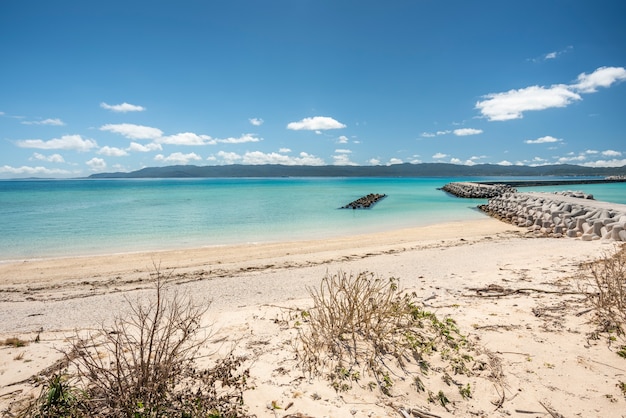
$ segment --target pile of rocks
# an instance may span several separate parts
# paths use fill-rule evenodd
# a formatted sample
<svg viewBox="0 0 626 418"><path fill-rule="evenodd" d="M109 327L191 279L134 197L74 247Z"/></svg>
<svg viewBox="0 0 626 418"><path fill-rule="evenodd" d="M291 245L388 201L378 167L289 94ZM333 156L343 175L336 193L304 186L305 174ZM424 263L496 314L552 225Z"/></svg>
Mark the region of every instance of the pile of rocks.
<svg viewBox="0 0 626 418"><path fill-rule="evenodd" d="M377 194L371 193L356 200L346 205L341 207L341 209L368 209L370 208L379 201L387 196L386 194Z"/></svg>
<svg viewBox="0 0 626 418"><path fill-rule="evenodd" d="M501 195L505 193L513 192L517 191L512 187L505 184L497 184L493 185L469 182L455 182L453 183L449 183L443 186L441 190L445 191L455 196L463 198L489 198Z"/></svg>
<svg viewBox="0 0 626 418"><path fill-rule="evenodd" d="M584 191L562 191L558 192L552 192L555 194L563 196L578 198L585 199L594 200L594 198L592 194L588 194L583 192Z"/></svg>
<svg viewBox="0 0 626 418"><path fill-rule="evenodd" d="M626 241L626 205L614 205L612 210L606 202L592 202L586 203L582 200L544 193L507 193L490 199L488 204L479 206L479 208L494 217L521 227L527 227L536 234L557 237L565 236L589 241L599 239L606 239L620 241Z"/></svg>

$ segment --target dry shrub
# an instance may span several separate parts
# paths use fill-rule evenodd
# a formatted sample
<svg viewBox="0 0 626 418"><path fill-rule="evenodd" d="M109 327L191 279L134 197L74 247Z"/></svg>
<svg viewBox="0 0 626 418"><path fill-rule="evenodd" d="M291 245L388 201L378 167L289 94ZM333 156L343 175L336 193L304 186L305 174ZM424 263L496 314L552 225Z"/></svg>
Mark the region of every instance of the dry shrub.
<svg viewBox="0 0 626 418"><path fill-rule="evenodd" d="M439 370L444 374L471 374L466 363L471 360L466 341L450 317L440 321L435 315L420 308L415 294L406 294L399 290L397 278L383 280L366 271L355 275L340 272L334 275L326 275L319 288L310 290L314 305L310 312L303 313L309 323L300 330L300 344L298 350L300 365L307 374L314 375L326 375L337 390L349 390L353 383L367 377L374 378L366 385L371 388L378 387L385 395L390 395L394 377L400 373L411 374L418 391L426 391L420 377L409 371L409 366L424 375L428 373L430 368L429 356L437 350L447 365Z"/></svg>
<svg viewBox="0 0 626 418"><path fill-rule="evenodd" d="M103 326L101 330L84 338L75 337L67 354L70 366L63 378L53 377L44 388L35 411L27 416L71 416L144 417L170 416L189 417L201 416L224 417L245 416L242 393L247 387L248 370L241 370L245 359L231 354L218 360L212 368L198 369L199 350L209 337L200 322L209 305L196 303L187 295L182 295L167 286L167 280L158 269L152 275L155 285L155 297L150 300L129 301L129 314L115 318L111 327ZM68 395L59 397L59 392Z"/></svg>
<svg viewBox="0 0 626 418"><path fill-rule="evenodd" d="M600 259L582 265L581 269L586 287L585 292L595 311L600 332L613 332L622 338L626 338L626 246L622 246L611 253L604 254Z"/></svg>

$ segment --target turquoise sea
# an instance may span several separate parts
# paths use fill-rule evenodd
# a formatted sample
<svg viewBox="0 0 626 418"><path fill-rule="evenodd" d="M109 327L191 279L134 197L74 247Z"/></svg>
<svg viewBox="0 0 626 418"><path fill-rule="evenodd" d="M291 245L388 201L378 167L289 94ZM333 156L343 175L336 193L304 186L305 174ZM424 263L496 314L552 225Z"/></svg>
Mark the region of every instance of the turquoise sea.
<svg viewBox="0 0 626 418"><path fill-rule="evenodd" d="M211 178L203 179L12 180L0 181L0 261L74 255L86 255L290 240L314 239L427 225L441 222L484 218L484 214L474 208L485 200L456 198L436 189L449 182L480 180L475 178ZM626 183L614 184L524 188L520 191L582 190L595 196L597 200L626 203ZM389 195L370 210L342 210L338 208L370 192Z"/></svg>

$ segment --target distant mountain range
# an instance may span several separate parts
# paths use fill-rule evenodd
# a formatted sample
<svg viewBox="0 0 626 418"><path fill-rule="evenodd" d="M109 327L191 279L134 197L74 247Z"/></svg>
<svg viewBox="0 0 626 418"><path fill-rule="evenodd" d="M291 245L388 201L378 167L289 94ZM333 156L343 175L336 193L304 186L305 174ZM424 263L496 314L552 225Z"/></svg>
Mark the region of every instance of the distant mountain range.
<svg viewBox="0 0 626 418"><path fill-rule="evenodd" d="M407 163L387 166L342 166L328 165L324 166L284 165L230 165L208 166L181 165L161 167L150 167L130 172L103 173L95 174L88 177L93 179L114 178L190 178L235 177L472 177L505 176L607 176L626 175L626 165L621 167L588 167L565 164L561 165L527 166L506 166L491 164L479 164L471 166L443 163L426 163L416 164Z"/></svg>

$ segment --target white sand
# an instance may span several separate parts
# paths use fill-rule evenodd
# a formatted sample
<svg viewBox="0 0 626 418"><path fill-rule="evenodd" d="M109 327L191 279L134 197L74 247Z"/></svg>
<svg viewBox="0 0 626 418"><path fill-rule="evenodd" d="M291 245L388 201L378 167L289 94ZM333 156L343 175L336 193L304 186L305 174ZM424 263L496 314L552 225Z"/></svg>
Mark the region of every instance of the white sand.
<svg viewBox="0 0 626 418"><path fill-rule="evenodd" d="M149 275L156 264L164 274L170 274L180 290L187 290L198 300L212 300L206 320L220 336L237 343L237 351L255 358L250 370L256 389L246 394L246 403L257 418L301 413L317 417L400 416L397 408L420 408L440 416L531 417L551 416L546 407L567 417L626 417L625 399L617 384L626 380L626 364L604 340L589 340L591 312L575 315L588 309L579 295L557 293L577 290L575 276L580 262L596 258L613 249L614 243L598 241L587 242L571 239L541 239L525 237L524 231L492 219L487 219L376 234L318 241L248 245L133 254L28 261L0 264L0 338L17 337L31 341L39 333L41 341L22 348L0 347L0 411L33 389L22 381L55 362L75 329L94 329L126 308L126 298L150 293ZM307 288L318 286L325 273L370 271L382 277L398 277L403 288L416 292L439 317L449 315L456 319L463 333L496 355L500 361L506 390L501 394L497 386L476 377L471 400L455 399L448 412L441 406L426 402L426 396L399 385L392 399L366 389L337 394L324 380L301 379L302 373L296 366L292 346L297 334L290 312L312 306ZM498 298L477 296L475 289L491 285L532 290ZM266 406L273 401L284 407L292 403L288 410L271 411ZM504 399L500 407L493 405Z"/></svg>

